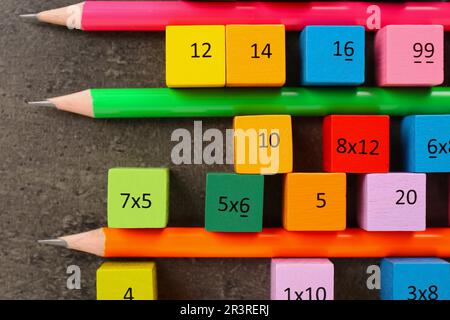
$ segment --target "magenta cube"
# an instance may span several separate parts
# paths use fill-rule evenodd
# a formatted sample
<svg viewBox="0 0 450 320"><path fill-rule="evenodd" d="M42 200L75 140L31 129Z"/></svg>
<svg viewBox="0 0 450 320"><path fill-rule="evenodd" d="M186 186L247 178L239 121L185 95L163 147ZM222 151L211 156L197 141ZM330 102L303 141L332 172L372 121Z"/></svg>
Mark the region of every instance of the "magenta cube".
<svg viewBox="0 0 450 320"><path fill-rule="evenodd" d="M360 227L368 231L423 231L426 227L426 175L421 173L387 173L383 174L366 174L361 176L359 182L359 198L358 219Z"/></svg>
<svg viewBox="0 0 450 320"><path fill-rule="evenodd" d="M326 259L272 259L271 268L271 300L334 300L334 266L330 260Z"/></svg>
<svg viewBox="0 0 450 320"><path fill-rule="evenodd" d="M442 25L389 25L384 27L377 32L375 38L375 52L377 75L377 81L380 86L433 86L442 84L444 80L444 30Z"/></svg>

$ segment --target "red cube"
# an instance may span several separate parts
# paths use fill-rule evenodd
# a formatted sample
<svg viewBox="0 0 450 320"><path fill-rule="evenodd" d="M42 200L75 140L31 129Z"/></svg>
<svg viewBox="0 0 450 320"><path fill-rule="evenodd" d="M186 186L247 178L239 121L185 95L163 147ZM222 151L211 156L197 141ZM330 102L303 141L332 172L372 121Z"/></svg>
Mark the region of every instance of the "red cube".
<svg viewBox="0 0 450 320"><path fill-rule="evenodd" d="M389 171L389 139L390 135L389 116L379 115L331 115L324 118L323 129L323 159L324 171L329 172L364 173L380 173Z"/></svg>

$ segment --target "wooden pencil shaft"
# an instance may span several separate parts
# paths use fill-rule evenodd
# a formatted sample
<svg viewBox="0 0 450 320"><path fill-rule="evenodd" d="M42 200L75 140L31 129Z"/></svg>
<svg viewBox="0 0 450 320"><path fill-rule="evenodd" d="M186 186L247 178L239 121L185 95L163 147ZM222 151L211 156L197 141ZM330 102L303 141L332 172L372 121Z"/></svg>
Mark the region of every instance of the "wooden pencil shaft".
<svg viewBox="0 0 450 320"><path fill-rule="evenodd" d="M273 89L261 88L181 89L158 88L140 89L94 89L48 100L59 109L97 118L144 118L179 117L232 117L238 115L287 114L297 116L323 116L329 114L382 114L396 116L402 116L412 114L450 114L450 87L420 88L394 88L388 89L372 87L346 88L290 88L286 87Z"/></svg>
<svg viewBox="0 0 450 320"><path fill-rule="evenodd" d="M400 256L427 256L450 257L450 228L440 228L428 229L422 232L369 232L359 229L350 229L340 232L290 232L283 229L265 229L259 233L218 233L208 232L201 228L132 229L116 229L104 228L82 234L60 238L67 242L69 248L109 257L245 257L249 258L264 257L373 257Z"/></svg>
<svg viewBox="0 0 450 320"><path fill-rule="evenodd" d="M114 30L133 31L163 31L167 25L210 24L285 24L288 30L300 30L306 25L363 25L369 30L376 30L386 25L393 24L441 24L448 30L450 26L450 4L437 2L376 3L358 2L241 2L237 1L219 2L173 1L88 1L78 5L47 11L39 17L41 21L57 24L62 24L66 23L69 28L76 28L91 31L110 31ZM75 22L81 20L79 24Z"/></svg>

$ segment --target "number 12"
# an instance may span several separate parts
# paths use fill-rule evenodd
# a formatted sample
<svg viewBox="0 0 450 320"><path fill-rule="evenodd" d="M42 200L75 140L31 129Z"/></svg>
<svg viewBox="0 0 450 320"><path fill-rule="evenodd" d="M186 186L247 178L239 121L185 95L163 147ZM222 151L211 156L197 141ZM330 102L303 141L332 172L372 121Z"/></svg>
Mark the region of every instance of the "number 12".
<svg viewBox="0 0 450 320"><path fill-rule="evenodd" d="M209 53L211 49L211 44L207 42L203 43L202 42L202 47L206 47L206 49L202 56L199 56L198 53L198 47L197 43L192 44L191 46L194 50L194 55L190 57L193 58L202 58L200 57L206 58L210 58L212 57Z"/></svg>

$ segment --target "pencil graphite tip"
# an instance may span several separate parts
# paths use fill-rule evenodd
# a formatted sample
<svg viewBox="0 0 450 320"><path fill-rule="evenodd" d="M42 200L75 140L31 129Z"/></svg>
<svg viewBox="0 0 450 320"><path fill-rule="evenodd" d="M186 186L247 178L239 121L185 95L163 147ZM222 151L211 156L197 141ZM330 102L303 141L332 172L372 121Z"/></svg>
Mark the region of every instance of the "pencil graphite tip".
<svg viewBox="0 0 450 320"><path fill-rule="evenodd" d="M45 101L34 101L26 102L30 105L41 107L43 107L56 108L55 104L47 100L43 100Z"/></svg>
<svg viewBox="0 0 450 320"><path fill-rule="evenodd" d="M38 18L38 14L34 13L35 14L23 14L19 15L20 18L33 20L37 20Z"/></svg>
<svg viewBox="0 0 450 320"><path fill-rule="evenodd" d="M38 240L38 243L41 244L55 246L67 248L68 246L66 241L61 239L48 239L46 240Z"/></svg>

